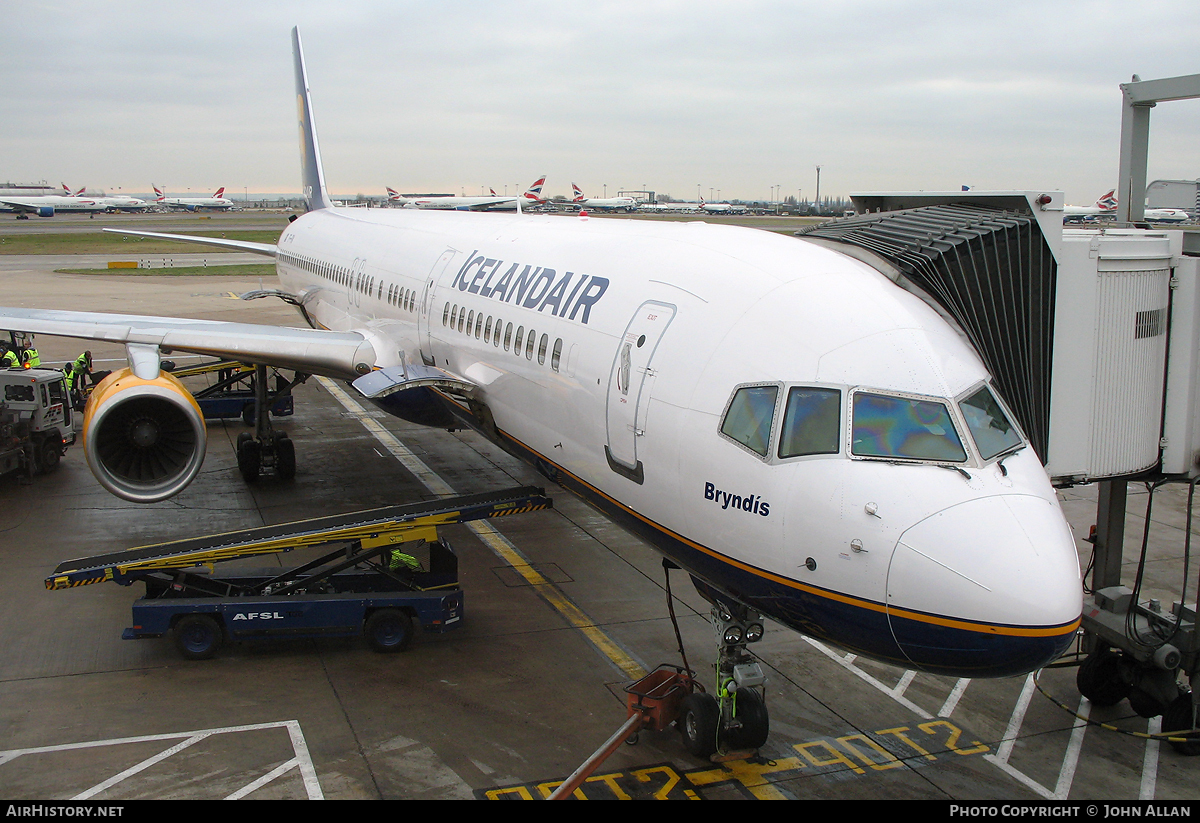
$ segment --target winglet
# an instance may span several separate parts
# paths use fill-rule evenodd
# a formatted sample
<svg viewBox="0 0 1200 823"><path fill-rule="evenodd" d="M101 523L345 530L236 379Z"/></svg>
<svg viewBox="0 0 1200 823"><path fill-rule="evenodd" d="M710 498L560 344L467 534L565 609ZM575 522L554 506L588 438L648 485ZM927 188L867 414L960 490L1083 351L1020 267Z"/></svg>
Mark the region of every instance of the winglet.
<svg viewBox="0 0 1200 823"><path fill-rule="evenodd" d="M300 134L302 190L309 211L328 208L332 205L326 189L313 116L312 107L298 26L292 30L296 89Z"/></svg>

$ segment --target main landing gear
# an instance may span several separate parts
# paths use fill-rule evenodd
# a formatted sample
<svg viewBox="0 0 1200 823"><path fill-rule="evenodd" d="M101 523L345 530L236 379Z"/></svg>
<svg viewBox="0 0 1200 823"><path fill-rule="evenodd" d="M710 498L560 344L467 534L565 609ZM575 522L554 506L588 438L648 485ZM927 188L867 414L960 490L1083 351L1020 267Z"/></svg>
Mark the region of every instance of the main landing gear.
<svg viewBox="0 0 1200 823"><path fill-rule="evenodd" d="M286 432L273 430L270 420L270 410L279 396L290 391L293 386L308 377L297 373L295 380L278 387L274 395L268 391L267 366L256 364L253 384L255 398L252 415L254 433L244 432L238 435L236 451L239 471L247 482L255 482L262 472L272 473L281 480L292 480L296 471L295 447Z"/></svg>

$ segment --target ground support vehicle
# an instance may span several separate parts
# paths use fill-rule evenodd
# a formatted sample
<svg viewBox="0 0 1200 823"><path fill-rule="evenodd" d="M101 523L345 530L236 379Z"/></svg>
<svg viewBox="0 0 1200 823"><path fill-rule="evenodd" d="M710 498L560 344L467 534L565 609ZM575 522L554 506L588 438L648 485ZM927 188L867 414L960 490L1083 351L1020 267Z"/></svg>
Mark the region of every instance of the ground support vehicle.
<svg viewBox="0 0 1200 823"><path fill-rule="evenodd" d="M170 369L171 375L180 378L216 373L217 381L193 393L205 419L230 419L241 418L246 425L254 426L256 414L257 370L255 366L234 361L220 360L189 367ZM307 375L295 375L290 381L278 370L271 370L274 386L273 392L267 384L267 404L270 414L276 417L291 416L294 412L294 399L291 393L292 388L307 379Z"/></svg>
<svg viewBox="0 0 1200 823"><path fill-rule="evenodd" d="M17 459L30 461L34 472L47 473L54 471L69 445L75 443L75 413L69 402L62 372L44 368L0 368L0 398L11 424L11 436L19 440L23 456Z"/></svg>
<svg viewBox="0 0 1200 823"><path fill-rule="evenodd" d="M133 625L122 634L126 640L173 635L178 652L191 660L211 657L224 641L279 637L341 637L361 635L380 653L405 650L417 627L438 633L458 626L463 616L463 593L457 581L457 555L436 533L439 525L533 511L553 505L541 488L520 487L508 490L391 507L164 543L62 563L44 583L52 591L111 580L124 586L143 581L146 594L133 604ZM318 547L334 548L292 568L214 573L215 563Z"/></svg>

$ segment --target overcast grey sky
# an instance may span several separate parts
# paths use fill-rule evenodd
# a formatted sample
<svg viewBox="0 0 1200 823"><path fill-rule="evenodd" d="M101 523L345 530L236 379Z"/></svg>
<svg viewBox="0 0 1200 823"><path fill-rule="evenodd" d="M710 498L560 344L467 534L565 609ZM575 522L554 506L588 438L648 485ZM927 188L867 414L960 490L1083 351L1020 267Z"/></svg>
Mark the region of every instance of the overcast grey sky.
<svg viewBox="0 0 1200 823"><path fill-rule="evenodd" d="M644 186L685 199L719 190L722 198L767 198L773 187L812 198L818 163L823 193L974 187L1062 189L1071 203L1089 203L1117 182L1121 81L1200 73L1200 4L1192 2L959 2L624 0L590 2L353 2L0 0L0 178L145 193L154 183L175 193L298 191L299 169L289 31L301 26L328 184L334 193L382 194L384 189L478 193L482 185L511 191L546 173L548 194L567 194L574 180L591 196ZM1200 178L1200 100L1161 104L1152 113L1150 178Z"/></svg>

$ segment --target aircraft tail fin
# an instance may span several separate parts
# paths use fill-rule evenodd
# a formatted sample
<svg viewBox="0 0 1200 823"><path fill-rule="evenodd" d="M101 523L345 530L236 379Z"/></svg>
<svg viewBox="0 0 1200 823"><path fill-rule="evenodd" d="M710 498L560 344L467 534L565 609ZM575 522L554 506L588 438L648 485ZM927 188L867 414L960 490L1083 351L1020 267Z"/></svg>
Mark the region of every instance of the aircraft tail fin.
<svg viewBox="0 0 1200 823"><path fill-rule="evenodd" d="M544 202L542 195L542 190L546 177L543 175L536 180L523 194L523 198L531 205Z"/></svg>
<svg viewBox="0 0 1200 823"><path fill-rule="evenodd" d="M1095 205L1100 208L1106 210L1112 210L1117 208L1117 200L1115 194L1115 189L1110 189L1107 193L1103 195L1096 201Z"/></svg>
<svg viewBox="0 0 1200 823"><path fill-rule="evenodd" d="M219 199L223 197L225 191L225 187L221 187L214 193L213 198L215 199Z"/></svg>
<svg viewBox="0 0 1200 823"><path fill-rule="evenodd" d="M152 186L156 196L156 201L160 202L164 200L165 196L163 192L155 186Z"/></svg>
<svg viewBox="0 0 1200 823"><path fill-rule="evenodd" d="M292 32L296 90L300 132L302 191L309 211L328 208L332 205L326 189L316 132L299 30L296 26Z"/></svg>
<svg viewBox="0 0 1200 823"><path fill-rule="evenodd" d="M580 202L585 199L582 190L574 183L572 183L573 198L573 202Z"/></svg>

